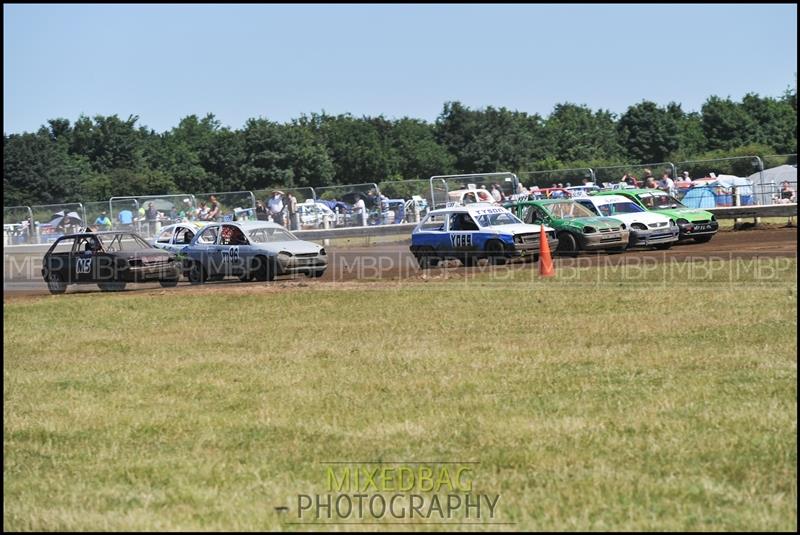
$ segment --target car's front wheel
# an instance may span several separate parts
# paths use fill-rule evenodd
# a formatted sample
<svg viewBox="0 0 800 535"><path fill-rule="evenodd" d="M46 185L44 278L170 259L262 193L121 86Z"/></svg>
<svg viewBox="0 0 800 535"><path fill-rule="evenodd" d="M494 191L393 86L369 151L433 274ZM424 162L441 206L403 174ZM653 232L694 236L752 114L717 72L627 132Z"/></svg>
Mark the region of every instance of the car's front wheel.
<svg viewBox="0 0 800 535"><path fill-rule="evenodd" d="M207 277L202 265L197 262L193 262L189 268L188 277L190 283L194 285L198 284L202 284L206 281Z"/></svg>
<svg viewBox="0 0 800 535"><path fill-rule="evenodd" d="M571 256L576 256L579 251L579 246L575 237L569 232L563 232L558 235L558 246L557 251L560 255Z"/></svg>
<svg viewBox="0 0 800 535"><path fill-rule="evenodd" d="M46 278L48 289L52 294L62 294L66 292L67 286L61 274L54 272L49 272Z"/></svg>
<svg viewBox="0 0 800 535"><path fill-rule="evenodd" d="M490 263L494 265L504 265L506 261L505 251L502 243L497 240L490 240L486 245L486 253Z"/></svg>

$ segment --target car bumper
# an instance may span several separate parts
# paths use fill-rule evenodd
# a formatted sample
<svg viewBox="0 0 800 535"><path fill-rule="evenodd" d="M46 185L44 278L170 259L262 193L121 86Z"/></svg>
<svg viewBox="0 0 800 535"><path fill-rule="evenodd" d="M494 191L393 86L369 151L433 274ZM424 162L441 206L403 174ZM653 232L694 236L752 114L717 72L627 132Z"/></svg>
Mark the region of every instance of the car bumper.
<svg viewBox="0 0 800 535"><path fill-rule="evenodd" d="M712 235L718 231L719 225L717 221L711 221L708 223L697 224L693 223L683 224L679 225L680 233L680 239L689 239L697 236Z"/></svg>
<svg viewBox="0 0 800 535"><path fill-rule="evenodd" d="M514 257L526 257L539 255L540 250L539 238L524 243L515 243L512 245L505 244L505 248L507 256ZM554 237L552 238L548 238L548 245L551 253L554 253L558 246L559 240Z"/></svg>
<svg viewBox="0 0 800 535"><path fill-rule="evenodd" d="M277 275L295 274L299 274L323 271L327 268L327 256L317 255L312 257L306 257L294 256L286 258L279 256L277 260Z"/></svg>
<svg viewBox="0 0 800 535"><path fill-rule="evenodd" d="M673 226L665 230L630 230L629 246L648 246L657 245L674 242L679 239L679 230L677 226Z"/></svg>
<svg viewBox="0 0 800 535"><path fill-rule="evenodd" d="M597 232L588 235L583 233L580 238L581 249L589 251L594 250L600 250L612 248L624 247L628 245L630 237L630 232L626 230L607 233Z"/></svg>

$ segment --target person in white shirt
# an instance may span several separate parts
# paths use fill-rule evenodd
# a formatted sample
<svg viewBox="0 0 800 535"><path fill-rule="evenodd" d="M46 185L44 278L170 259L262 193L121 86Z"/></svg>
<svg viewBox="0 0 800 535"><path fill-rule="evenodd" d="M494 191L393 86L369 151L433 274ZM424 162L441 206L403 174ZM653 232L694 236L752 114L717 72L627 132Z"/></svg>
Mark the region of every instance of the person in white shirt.
<svg viewBox="0 0 800 535"><path fill-rule="evenodd" d="M353 206L353 212L359 216L361 222L361 226L366 226L367 222L367 217L365 201L359 196Z"/></svg>
<svg viewBox="0 0 800 535"><path fill-rule="evenodd" d="M268 208L273 221L280 225L284 226L283 216L284 206L281 194L277 191L273 191L271 196L267 203Z"/></svg>
<svg viewBox="0 0 800 535"><path fill-rule="evenodd" d="M500 203L502 200L502 195L496 184L494 184L491 190L491 194L495 202Z"/></svg>

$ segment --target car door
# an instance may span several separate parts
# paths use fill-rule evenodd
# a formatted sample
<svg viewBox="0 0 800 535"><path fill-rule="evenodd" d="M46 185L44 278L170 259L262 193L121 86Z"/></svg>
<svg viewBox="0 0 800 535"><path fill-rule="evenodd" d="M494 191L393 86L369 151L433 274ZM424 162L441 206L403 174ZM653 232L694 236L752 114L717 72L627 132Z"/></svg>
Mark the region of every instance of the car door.
<svg viewBox="0 0 800 535"><path fill-rule="evenodd" d="M223 224L220 233L218 245L218 249L224 275L238 275L242 273L244 264L242 253L247 253L249 248L247 239L242 231L238 226L229 224Z"/></svg>
<svg viewBox="0 0 800 535"><path fill-rule="evenodd" d="M479 227L469 213L463 212L451 214L449 220L449 250L456 255L475 251L477 247L476 233L479 231Z"/></svg>
<svg viewBox="0 0 800 535"><path fill-rule="evenodd" d="M161 230L161 231L155 240L155 246L173 253L177 251L174 245L174 238L177 231L180 227L178 226L169 226Z"/></svg>
<svg viewBox="0 0 800 535"><path fill-rule="evenodd" d="M75 275L74 262L72 256L72 251L75 244L75 238L61 238L57 240L51 248L46 258L46 267L45 271L48 273L58 273L67 284L75 282Z"/></svg>
<svg viewBox="0 0 800 535"><path fill-rule="evenodd" d="M95 281L95 251L97 248L97 240L92 236L83 236L75 240L72 250L70 262L70 272L72 281L78 283L89 283Z"/></svg>
<svg viewBox="0 0 800 535"><path fill-rule="evenodd" d="M191 254L192 260L200 263L208 276L216 276L224 273L224 269L221 252L218 243L220 225L209 225L202 229L196 238L193 245Z"/></svg>

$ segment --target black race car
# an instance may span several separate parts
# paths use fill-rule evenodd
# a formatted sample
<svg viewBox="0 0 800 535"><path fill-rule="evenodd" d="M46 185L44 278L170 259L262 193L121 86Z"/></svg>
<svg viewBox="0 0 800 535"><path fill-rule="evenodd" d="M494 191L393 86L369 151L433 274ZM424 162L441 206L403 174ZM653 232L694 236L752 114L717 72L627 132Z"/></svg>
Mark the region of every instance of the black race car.
<svg viewBox="0 0 800 535"><path fill-rule="evenodd" d="M65 235L57 239L43 257L42 275L51 293L56 294L65 293L68 284L95 283L104 291L123 291L127 282L142 282L157 281L164 287L176 286L181 273L181 263L173 254L154 248L138 235L132 232L113 231L103 232L86 232Z"/></svg>

